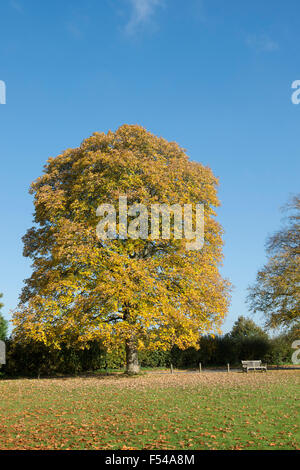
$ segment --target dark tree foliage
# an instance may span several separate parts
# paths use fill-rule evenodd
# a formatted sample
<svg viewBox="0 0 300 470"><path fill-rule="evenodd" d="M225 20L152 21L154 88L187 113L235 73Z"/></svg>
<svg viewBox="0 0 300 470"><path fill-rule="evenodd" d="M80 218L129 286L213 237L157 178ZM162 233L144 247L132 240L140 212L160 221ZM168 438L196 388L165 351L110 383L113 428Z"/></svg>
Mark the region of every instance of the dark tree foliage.
<svg viewBox="0 0 300 470"><path fill-rule="evenodd" d="M8 323L0 312L0 340L4 341L7 337L8 325ZM3 306L3 302L2 304L0 300L0 311ZM0 293L0 299L4 296L2 295L4 294Z"/></svg>
<svg viewBox="0 0 300 470"><path fill-rule="evenodd" d="M267 250L268 260L264 267L258 272L255 284L249 288L249 294L248 299L251 309L255 312L263 312L266 319L266 325L272 328L284 326L289 327L298 323L300 318L300 193L291 200L293 201L284 208L288 214L286 225L280 230L270 237L267 242Z"/></svg>

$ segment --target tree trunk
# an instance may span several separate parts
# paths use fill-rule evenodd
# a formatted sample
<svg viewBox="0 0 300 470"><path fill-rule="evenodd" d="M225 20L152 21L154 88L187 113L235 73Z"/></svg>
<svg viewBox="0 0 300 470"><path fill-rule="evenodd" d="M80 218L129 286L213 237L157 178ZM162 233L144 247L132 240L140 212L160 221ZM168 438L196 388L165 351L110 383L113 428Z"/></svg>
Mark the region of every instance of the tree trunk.
<svg viewBox="0 0 300 470"><path fill-rule="evenodd" d="M126 372L130 374L136 374L140 372L140 368L138 358L138 354L136 342L131 338L130 338L126 340L125 348L126 352Z"/></svg>

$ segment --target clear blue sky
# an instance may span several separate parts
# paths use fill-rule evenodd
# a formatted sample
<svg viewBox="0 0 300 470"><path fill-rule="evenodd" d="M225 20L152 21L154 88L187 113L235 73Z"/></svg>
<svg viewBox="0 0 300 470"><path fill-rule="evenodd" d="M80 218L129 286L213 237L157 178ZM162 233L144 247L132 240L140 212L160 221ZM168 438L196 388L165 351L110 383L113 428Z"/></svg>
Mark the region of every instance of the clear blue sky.
<svg viewBox="0 0 300 470"><path fill-rule="evenodd" d="M267 236L280 226L282 216L279 209L291 195L299 191L300 159L300 107L291 103L291 83L300 77L299 49L300 41L299 15L300 5L299 0L244 0L59 0L0 0L0 79L7 83L7 104L0 105L1 207L0 257L1 261L0 289L4 294L4 315L9 319L11 309L16 307L24 278L30 275L30 262L22 256L22 236L32 224L33 201L27 192L31 181L40 175L48 156L55 156L64 149L76 146L95 131L114 130L124 123L139 124L156 134L177 142L186 149L190 157L209 166L220 179L219 195L222 203L218 216L226 231L223 274L235 284L230 311L224 326L225 333L240 314L249 314L245 301L247 286L254 281L258 269L265 261L264 245Z"/></svg>

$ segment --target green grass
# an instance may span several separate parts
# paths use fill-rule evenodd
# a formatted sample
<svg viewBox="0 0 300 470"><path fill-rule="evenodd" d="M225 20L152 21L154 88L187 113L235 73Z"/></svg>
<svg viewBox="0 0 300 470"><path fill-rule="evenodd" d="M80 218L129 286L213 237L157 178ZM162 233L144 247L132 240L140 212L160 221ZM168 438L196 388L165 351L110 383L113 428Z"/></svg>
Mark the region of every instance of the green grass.
<svg viewBox="0 0 300 470"><path fill-rule="evenodd" d="M299 441L297 416L299 411L297 407L298 386L295 372L289 372L283 380L262 382L263 378L256 383L253 376L249 379L233 376L232 384L225 376L226 383L195 382L188 384L182 375L162 386L149 378L120 378L113 383L104 379L86 379L4 380L0 382L0 420L1 424L0 449L197 449L295 449L299 447Z"/></svg>

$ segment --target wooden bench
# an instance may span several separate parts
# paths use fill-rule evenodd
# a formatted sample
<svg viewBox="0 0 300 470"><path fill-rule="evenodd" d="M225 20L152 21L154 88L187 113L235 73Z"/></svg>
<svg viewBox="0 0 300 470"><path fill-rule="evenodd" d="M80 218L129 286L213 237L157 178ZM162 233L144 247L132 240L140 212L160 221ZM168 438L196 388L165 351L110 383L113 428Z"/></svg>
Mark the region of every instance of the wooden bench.
<svg viewBox="0 0 300 470"><path fill-rule="evenodd" d="M242 363L242 368L243 372L247 372L248 374L248 370L259 370L267 372L267 365L262 365L262 361L260 360L254 360L250 361L241 361Z"/></svg>

